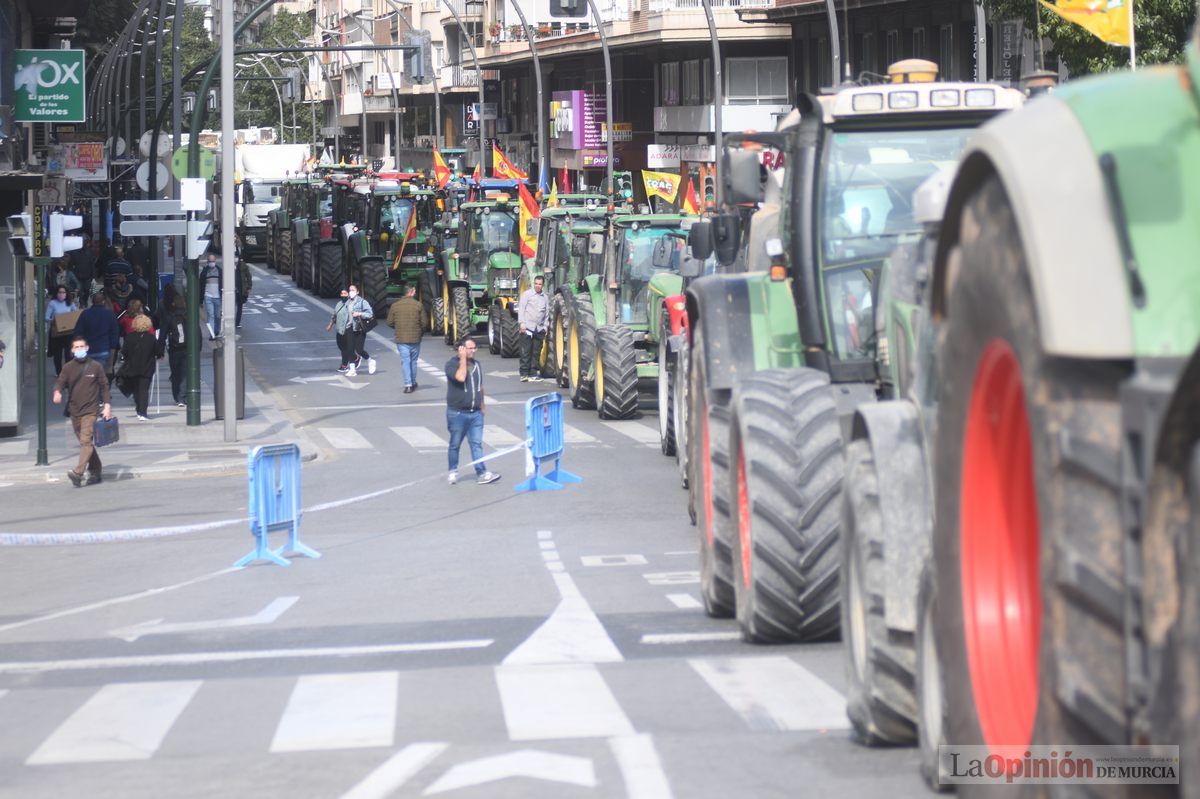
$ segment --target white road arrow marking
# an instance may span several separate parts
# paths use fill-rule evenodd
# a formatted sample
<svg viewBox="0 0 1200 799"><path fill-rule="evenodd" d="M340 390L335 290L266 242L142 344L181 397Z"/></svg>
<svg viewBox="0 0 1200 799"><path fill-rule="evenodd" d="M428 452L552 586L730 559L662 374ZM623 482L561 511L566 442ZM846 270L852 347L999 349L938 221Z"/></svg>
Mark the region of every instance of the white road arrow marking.
<svg viewBox="0 0 1200 799"><path fill-rule="evenodd" d="M591 788L596 786L595 768L591 759L536 750L522 750L508 754L483 758L454 765L441 777L425 791L425 796L466 787L479 785L512 777L519 777L571 784Z"/></svg>
<svg viewBox="0 0 1200 799"><path fill-rule="evenodd" d="M521 373L518 371L494 371L487 373L488 376L501 377L499 378L513 377L517 376Z"/></svg>
<svg viewBox="0 0 1200 799"><path fill-rule="evenodd" d="M274 622L287 610L298 601L299 596L278 597L253 616L248 616L204 621L164 624L161 618L128 627L110 631L111 635L133 643L139 638L148 635L173 634L267 624Z"/></svg>
<svg viewBox="0 0 1200 799"><path fill-rule="evenodd" d="M277 332L282 333L294 331L295 327L284 327L277 321L262 329L271 332ZM267 309L270 310L274 309Z"/></svg>
<svg viewBox="0 0 1200 799"><path fill-rule="evenodd" d="M289 382L302 384L315 383L329 383L336 387L357 390L364 388L368 383L359 383L353 382L343 375L338 374L336 375L325 375L310 377L296 377L290 378Z"/></svg>

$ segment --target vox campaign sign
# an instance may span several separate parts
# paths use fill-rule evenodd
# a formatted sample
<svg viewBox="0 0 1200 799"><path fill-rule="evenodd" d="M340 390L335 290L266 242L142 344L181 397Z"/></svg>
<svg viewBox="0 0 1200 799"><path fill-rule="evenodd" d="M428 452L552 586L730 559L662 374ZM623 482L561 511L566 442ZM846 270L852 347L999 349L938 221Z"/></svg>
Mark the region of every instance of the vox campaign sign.
<svg viewBox="0 0 1200 799"><path fill-rule="evenodd" d="M84 50L15 50L15 120L19 122L84 122L85 116Z"/></svg>

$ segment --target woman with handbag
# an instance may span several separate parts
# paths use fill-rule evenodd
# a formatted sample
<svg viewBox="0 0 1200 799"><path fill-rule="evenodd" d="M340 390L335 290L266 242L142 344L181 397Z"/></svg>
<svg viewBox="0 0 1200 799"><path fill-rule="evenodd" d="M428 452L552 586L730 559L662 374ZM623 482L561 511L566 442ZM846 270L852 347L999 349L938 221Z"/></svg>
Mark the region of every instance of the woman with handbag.
<svg viewBox="0 0 1200 799"><path fill-rule="evenodd" d="M369 303L359 295L356 285L349 285L346 303L347 313L347 327L345 331L345 349L342 356L349 365L345 375L352 377L357 376L357 368L361 365L363 358L367 359L368 373L373 375L376 370L376 362L365 350L366 335L375 325L374 313Z"/></svg>
<svg viewBox="0 0 1200 799"><path fill-rule="evenodd" d="M137 418L143 421L147 421L149 390L154 376L157 344L150 318L142 313L133 318L130 334L126 336L122 349L123 363L117 375L117 379L122 385L122 391L129 389L134 396Z"/></svg>

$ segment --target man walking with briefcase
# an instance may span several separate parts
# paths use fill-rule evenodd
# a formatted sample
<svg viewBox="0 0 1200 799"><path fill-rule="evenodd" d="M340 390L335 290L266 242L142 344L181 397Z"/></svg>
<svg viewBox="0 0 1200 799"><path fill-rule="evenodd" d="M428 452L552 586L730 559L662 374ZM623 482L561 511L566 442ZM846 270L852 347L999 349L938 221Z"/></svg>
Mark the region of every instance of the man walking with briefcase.
<svg viewBox="0 0 1200 799"><path fill-rule="evenodd" d="M88 344L86 339L76 335L71 343L72 360L64 366L54 386L53 401L56 405L62 402L62 392L65 388L69 393L67 410L80 445L79 461L75 469L68 471L67 476L75 487L83 486L84 470L91 471L86 482L91 485L102 481L102 463L93 443L94 431L98 416L111 420L111 400L110 391L104 368L101 364L88 358Z"/></svg>

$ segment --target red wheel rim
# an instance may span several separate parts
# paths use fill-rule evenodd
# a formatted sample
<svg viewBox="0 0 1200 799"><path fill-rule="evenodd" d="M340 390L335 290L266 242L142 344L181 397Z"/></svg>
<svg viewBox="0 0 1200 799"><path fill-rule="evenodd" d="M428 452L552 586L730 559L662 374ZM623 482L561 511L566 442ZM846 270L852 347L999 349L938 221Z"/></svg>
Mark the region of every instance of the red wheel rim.
<svg viewBox="0 0 1200 799"><path fill-rule="evenodd" d="M714 524L712 510L712 496L710 454L709 425L706 403L700 409L701 429L701 461L702 486L705 521L705 532L708 546L712 547L714 543Z"/></svg>
<svg viewBox="0 0 1200 799"><path fill-rule="evenodd" d="M978 363L965 427L960 515L963 616L970 678L984 740L990 746L1025 746L1031 741L1038 696L1038 662L1041 614L1039 541L1040 537L1030 432L1019 362L1008 343L997 338L986 347Z"/></svg>
<svg viewBox="0 0 1200 799"><path fill-rule="evenodd" d="M744 588L749 589L751 585L752 541L750 522L750 514L744 455L742 447L739 441L737 467L737 502L740 554L740 558L742 569L742 580Z"/></svg>

